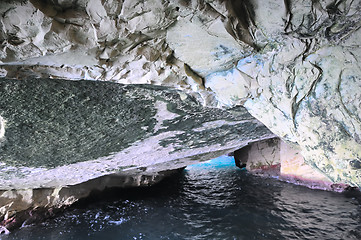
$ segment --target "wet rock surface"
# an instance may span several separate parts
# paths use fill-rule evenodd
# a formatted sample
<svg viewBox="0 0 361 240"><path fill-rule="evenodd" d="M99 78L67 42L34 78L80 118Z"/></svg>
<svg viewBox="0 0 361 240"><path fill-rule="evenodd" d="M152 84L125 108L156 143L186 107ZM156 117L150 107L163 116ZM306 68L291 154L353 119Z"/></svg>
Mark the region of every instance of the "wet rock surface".
<svg viewBox="0 0 361 240"><path fill-rule="evenodd" d="M8 234L14 230L28 225L40 223L46 219L55 216L80 199L84 199L90 196L100 196L106 191L115 191L122 189L144 187L148 187L158 183L173 175L179 174L183 169L167 170L153 174L129 174L119 173L107 175L78 184L69 186L61 186L54 188L20 189L6 190L0 190L0 202L2 207L0 209L1 218L0 223L0 234Z"/></svg>
<svg viewBox="0 0 361 240"><path fill-rule="evenodd" d="M307 164L298 147L294 145L290 145L278 138L273 138L250 143L246 146L238 150L233 153L236 166L247 169L250 173L268 178L276 178L280 180L314 189L319 189L340 192L346 191L352 188L348 185L341 182L334 182L324 173L318 169L313 168Z"/></svg>

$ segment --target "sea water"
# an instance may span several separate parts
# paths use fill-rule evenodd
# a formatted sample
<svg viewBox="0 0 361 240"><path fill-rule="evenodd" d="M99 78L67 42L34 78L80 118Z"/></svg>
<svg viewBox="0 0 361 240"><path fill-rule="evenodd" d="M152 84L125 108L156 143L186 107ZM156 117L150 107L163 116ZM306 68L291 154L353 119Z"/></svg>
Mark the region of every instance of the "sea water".
<svg viewBox="0 0 361 240"><path fill-rule="evenodd" d="M113 189L75 205L59 215L40 224L24 227L6 236L0 236L1 240L18 239L29 239L64 240L73 239L80 240L99 239L103 240L114 239L253 239L361 239L361 197L358 191L339 193L317 190L312 190L305 187L293 185L273 179L254 176L234 166L234 159L230 157L222 157L208 162L187 167L184 171L177 176L167 179L154 187L146 188L122 190Z"/></svg>

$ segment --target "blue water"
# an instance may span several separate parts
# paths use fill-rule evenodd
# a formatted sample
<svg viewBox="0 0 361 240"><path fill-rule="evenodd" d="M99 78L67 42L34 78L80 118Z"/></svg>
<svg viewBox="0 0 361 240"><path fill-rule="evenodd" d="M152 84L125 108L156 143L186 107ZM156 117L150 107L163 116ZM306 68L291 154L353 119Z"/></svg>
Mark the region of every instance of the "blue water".
<svg viewBox="0 0 361 240"><path fill-rule="evenodd" d="M234 161L232 157L222 157L203 164L190 166L182 173L152 188L110 191L106 192L100 197L95 197L70 208L60 215L41 224L25 227L7 236L0 236L2 240L13 239L44 239L49 240L78 239L101 239L105 240L112 239L361 239L361 197L359 192L337 193L308 189L304 187L289 184L272 179L266 179L250 175L245 171L234 166Z"/></svg>

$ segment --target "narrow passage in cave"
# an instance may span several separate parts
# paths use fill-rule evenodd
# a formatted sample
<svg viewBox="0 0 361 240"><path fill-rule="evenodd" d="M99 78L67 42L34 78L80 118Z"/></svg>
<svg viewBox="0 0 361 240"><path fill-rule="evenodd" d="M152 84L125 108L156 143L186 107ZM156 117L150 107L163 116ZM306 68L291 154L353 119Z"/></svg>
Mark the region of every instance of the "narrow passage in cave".
<svg viewBox="0 0 361 240"><path fill-rule="evenodd" d="M252 239L360 239L361 199L359 192L342 194L333 192L316 190L283 182L270 178L265 178L253 175L235 166L233 157L224 156L213 160L189 166L177 175L166 179L157 185L148 188L116 189L75 205L56 218L50 219L39 225L28 226L1 238L3 240L26 239L76 239L80 240L97 239Z"/></svg>

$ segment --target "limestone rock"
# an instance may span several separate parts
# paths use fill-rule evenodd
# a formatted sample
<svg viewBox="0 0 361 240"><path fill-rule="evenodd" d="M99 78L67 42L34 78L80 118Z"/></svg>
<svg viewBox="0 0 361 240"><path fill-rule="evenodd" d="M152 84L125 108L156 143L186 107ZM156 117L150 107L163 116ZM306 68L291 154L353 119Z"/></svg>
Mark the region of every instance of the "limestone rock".
<svg viewBox="0 0 361 240"><path fill-rule="evenodd" d="M104 82L39 79L18 80L0 79L0 109L2 118L6 121L5 127L2 127L5 139L0 148L1 172L0 189L46 188L78 184L104 175L141 169L141 173L152 173L184 167L194 162L202 161L202 156L206 156L206 160L223 154L248 142L272 136L268 129L248 114L244 108L240 107L228 111L217 109L204 108L191 97L180 92L162 87L125 85Z"/></svg>
<svg viewBox="0 0 361 240"><path fill-rule="evenodd" d="M252 143L234 152L236 165L240 167L246 167L249 172L259 175L269 177L274 177L279 179L285 181L315 189L320 189L341 192L348 189L349 185L341 183L335 183L324 173L317 169L313 168L307 164L299 149L286 143L278 138L273 138Z"/></svg>
<svg viewBox="0 0 361 240"><path fill-rule="evenodd" d="M108 82L90 81L71 81L55 79L30 79L24 80L0 79L0 104L1 124L0 167L0 217L6 226L25 221L30 210L43 209L48 213L49 208L57 208L71 204L95 190L101 191L108 187L129 187L153 185L177 169L226 154L251 142L275 136L265 126L255 119L242 106L227 110L207 108L198 103L195 98L180 91L159 86L141 85L126 85Z"/></svg>
<svg viewBox="0 0 361 240"><path fill-rule="evenodd" d="M338 187L342 185L335 184L324 174L318 170L313 168L307 164L305 162L304 158L301 154L299 150L288 145L284 142L280 141L279 145L280 157L280 176L288 181L295 182L299 184L303 184L309 187L314 188L321 188L331 190L339 190ZM344 189L339 189L340 190Z"/></svg>
<svg viewBox="0 0 361 240"><path fill-rule="evenodd" d="M334 182L341 182L361 188L360 102L361 50L359 41L361 32L361 2L349 0L341 1L295 1L262 0L246 1L195 0L189 1L176 0L166 1L111 1L89 0L75 1L41 0L17 1L5 0L0 2L0 45L1 76L20 79L32 76L37 77L110 81L118 83L162 85L179 89L192 95L205 106L218 107L231 107L242 105L254 116L285 141L299 148L307 164L323 172Z"/></svg>
<svg viewBox="0 0 361 240"><path fill-rule="evenodd" d="M146 187L157 183L167 177L177 173L179 170L169 170L151 175L148 173L140 173L137 175L120 173L107 175L78 184L70 186L62 186L51 188L23 189L0 190L0 201L1 205L0 210L0 234L6 234L17 228L35 223L41 222L44 218L53 216L61 210L79 200L89 196L91 194L96 194L110 188Z"/></svg>
<svg viewBox="0 0 361 240"><path fill-rule="evenodd" d="M276 138L277 139L270 139L262 141L257 142L253 144L251 144L248 153L248 159L246 168L250 171L256 172L259 170L263 171L266 170L279 169L281 161L280 160L280 151L279 144L280 140Z"/></svg>

